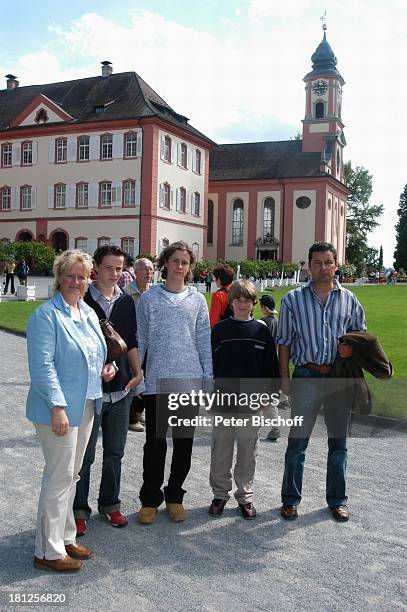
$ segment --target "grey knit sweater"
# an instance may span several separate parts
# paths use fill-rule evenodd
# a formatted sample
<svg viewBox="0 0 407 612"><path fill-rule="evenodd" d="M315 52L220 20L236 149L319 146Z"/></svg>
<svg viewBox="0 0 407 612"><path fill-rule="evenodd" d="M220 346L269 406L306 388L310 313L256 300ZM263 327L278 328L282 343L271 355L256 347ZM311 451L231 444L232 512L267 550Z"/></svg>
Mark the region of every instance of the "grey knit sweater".
<svg viewBox="0 0 407 612"><path fill-rule="evenodd" d="M146 357L144 372L146 387L145 394L154 394L161 390L159 379L182 379L186 382L191 379L212 379L212 365L210 328L207 304L204 297L194 288L187 286L183 293L170 293L160 285L154 285L140 297L137 308L138 345L141 364Z"/></svg>

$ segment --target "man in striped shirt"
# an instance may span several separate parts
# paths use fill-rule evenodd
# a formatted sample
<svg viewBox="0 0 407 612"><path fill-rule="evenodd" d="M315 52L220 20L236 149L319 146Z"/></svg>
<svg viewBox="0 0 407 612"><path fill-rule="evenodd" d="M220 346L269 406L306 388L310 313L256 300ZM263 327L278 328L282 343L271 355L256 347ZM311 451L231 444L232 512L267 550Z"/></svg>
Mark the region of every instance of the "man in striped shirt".
<svg viewBox="0 0 407 612"><path fill-rule="evenodd" d="M302 427L293 427L290 432L285 458L285 469L282 487L282 502L281 515L288 520L297 519L297 506L301 500L302 484L305 454L320 406L324 403L324 386L337 352L338 339L350 330L366 330L365 316L361 305L353 293L341 287L335 276L337 265L337 254L334 245L324 242L316 242L309 250L308 258L311 281L304 286L287 293L282 300L276 342L279 346L279 357L283 392L292 395L292 416L304 416ZM347 521L349 517L346 489L347 439L346 434L350 416L350 408L344 405L342 414L333 413L326 402L325 417L328 433L328 452L326 494L327 503L337 521ZM289 375L289 360L294 365L293 382Z"/></svg>

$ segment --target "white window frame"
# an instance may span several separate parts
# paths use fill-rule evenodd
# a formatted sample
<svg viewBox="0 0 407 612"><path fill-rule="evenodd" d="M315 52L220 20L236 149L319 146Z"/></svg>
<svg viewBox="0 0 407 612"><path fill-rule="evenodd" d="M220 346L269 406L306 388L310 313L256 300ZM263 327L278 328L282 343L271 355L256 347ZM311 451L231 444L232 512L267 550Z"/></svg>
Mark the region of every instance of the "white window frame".
<svg viewBox="0 0 407 612"><path fill-rule="evenodd" d="M65 209L66 207L66 185L61 183L59 184L55 184L54 189L54 208L57 209Z"/></svg>
<svg viewBox="0 0 407 612"><path fill-rule="evenodd" d="M89 184L84 182L76 184L76 208L81 209L87 209L89 206Z"/></svg>
<svg viewBox="0 0 407 612"><path fill-rule="evenodd" d="M172 145L172 141L171 137L167 135L167 136L164 137L164 143L163 158L165 162L171 163Z"/></svg>
<svg viewBox="0 0 407 612"><path fill-rule="evenodd" d="M199 217L200 215L200 211L201 205L200 207L201 202L200 193L198 192L194 192L193 197L193 205L192 214Z"/></svg>
<svg viewBox="0 0 407 612"><path fill-rule="evenodd" d="M10 143L4 143L1 148L1 166L4 167L11 167L12 165L12 146L14 146ZM7 161L10 163L5 163L5 161Z"/></svg>
<svg viewBox="0 0 407 612"><path fill-rule="evenodd" d="M90 159L90 137L85 135L78 137L78 161L89 161ZM81 144L81 140L87 140L87 142L82 142Z"/></svg>
<svg viewBox="0 0 407 612"><path fill-rule="evenodd" d="M99 204L100 208L111 208L112 204L112 198L113 192L112 182L107 181L100 184L100 200Z"/></svg>
<svg viewBox="0 0 407 612"><path fill-rule="evenodd" d="M232 245L237 246L242 246L244 237L244 204L242 198L236 198L233 203L232 208ZM239 216L235 216L235 211L237 214L239 210Z"/></svg>
<svg viewBox="0 0 407 612"><path fill-rule="evenodd" d="M133 179L128 179L123 182L123 207L134 207L136 204L136 181Z"/></svg>
<svg viewBox="0 0 407 612"><path fill-rule="evenodd" d="M194 169L195 173L200 175L201 174L202 162L202 154L200 150L199 149L195 149L195 154Z"/></svg>
<svg viewBox="0 0 407 612"><path fill-rule="evenodd" d="M33 161L33 143L31 142L24 142L21 146L21 165L25 166L30 165L32 165Z"/></svg>
<svg viewBox="0 0 407 612"><path fill-rule="evenodd" d="M104 134L100 136L100 160L108 160L113 159L113 134Z"/></svg>
<svg viewBox="0 0 407 612"><path fill-rule="evenodd" d="M55 140L55 163L66 163L67 161L67 139L62 137Z"/></svg>
<svg viewBox="0 0 407 612"><path fill-rule="evenodd" d="M1 189L1 210L3 211L7 211L11 210L11 202L12 196L11 191L11 187L5 186L4 185ZM8 201L8 205L6 205L7 200Z"/></svg>
<svg viewBox="0 0 407 612"><path fill-rule="evenodd" d="M83 252L83 253L87 253L88 241L88 239L84 237L80 237L75 239L75 249L77 249ZM84 247L83 245L84 243Z"/></svg>
<svg viewBox="0 0 407 612"><path fill-rule="evenodd" d="M125 237L121 239L121 248L125 253L134 257L135 239L131 237Z"/></svg>
<svg viewBox="0 0 407 612"><path fill-rule="evenodd" d="M27 185L25 185L21 187L20 198L20 203L21 210L31 210L32 208L32 187Z"/></svg>
<svg viewBox="0 0 407 612"><path fill-rule="evenodd" d="M137 132L131 131L124 134L124 148L125 146L124 155L125 158L133 158L137 157Z"/></svg>

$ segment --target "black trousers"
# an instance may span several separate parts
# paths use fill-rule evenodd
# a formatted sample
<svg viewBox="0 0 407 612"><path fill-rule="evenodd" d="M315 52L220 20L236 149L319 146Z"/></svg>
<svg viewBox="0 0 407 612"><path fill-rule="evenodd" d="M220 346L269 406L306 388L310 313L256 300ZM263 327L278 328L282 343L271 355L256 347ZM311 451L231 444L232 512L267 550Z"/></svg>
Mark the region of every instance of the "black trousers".
<svg viewBox="0 0 407 612"><path fill-rule="evenodd" d="M131 403L130 407L129 420L129 424L133 424L138 422L140 414L144 411L144 397L138 397L134 396Z"/></svg>
<svg viewBox="0 0 407 612"><path fill-rule="evenodd" d="M184 482L190 470L194 431L195 427L172 427L173 451L170 473L167 486L162 490L164 479L165 463L167 447L166 435L169 428L168 421L169 417L174 415L180 418L191 418L198 413L198 408L186 407L180 408L175 412L168 409L168 397L164 395L145 395L146 442L144 446L143 465L143 483L139 496L142 506L153 507L158 507L164 500L168 503L182 503L183 497L186 492L183 488Z"/></svg>
<svg viewBox="0 0 407 612"><path fill-rule="evenodd" d="M15 277L14 273L6 273L6 278L4 290L4 294L7 294L8 290L9 283L11 282L11 294L14 294L15 292L15 286L14 281Z"/></svg>

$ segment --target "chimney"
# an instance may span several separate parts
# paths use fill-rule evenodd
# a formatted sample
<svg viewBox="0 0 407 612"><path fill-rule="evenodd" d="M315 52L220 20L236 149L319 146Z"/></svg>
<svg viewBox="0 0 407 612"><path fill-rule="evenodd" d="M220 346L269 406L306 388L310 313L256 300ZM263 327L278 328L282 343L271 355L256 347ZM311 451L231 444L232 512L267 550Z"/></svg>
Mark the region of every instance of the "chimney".
<svg viewBox="0 0 407 612"><path fill-rule="evenodd" d="M7 74L9 75L6 75L7 83L7 90L11 90L15 89L19 87L19 82L17 79L17 77L11 74Z"/></svg>
<svg viewBox="0 0 407 612"><path fill-rule="evenodd" d="M108 77L112 74L113 70L112 63L109 61L103 61L101 62L102 66L102 77L104 77L104 78Z"/></svg>

